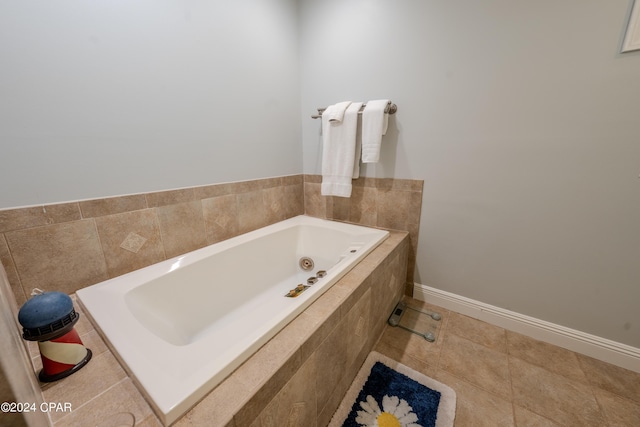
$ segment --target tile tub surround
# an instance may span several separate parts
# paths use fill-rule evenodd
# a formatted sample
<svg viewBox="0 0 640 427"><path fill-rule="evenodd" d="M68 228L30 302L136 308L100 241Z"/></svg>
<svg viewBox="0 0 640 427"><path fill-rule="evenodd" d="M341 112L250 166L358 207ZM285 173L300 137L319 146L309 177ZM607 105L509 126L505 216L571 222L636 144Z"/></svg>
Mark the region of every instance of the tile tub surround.
<svg viewBox="0 0 640 427"><path fill-rule="evenodd" d="M23 208L0 210L0 261L4 266L17 302L20 307L35 287L72 294L79 289L117 276L300 214L376 227L407 231L411 241L406 293L411 295L418 237L423 181L395 179L361 178L354 181L352 198L325 197L320 195L321 176L317 175L294 175L220 184L173 190Z"/></svg>
<svg viewBox="0 0 640 427"><path fill-rule="evenodd" d="M417 180L361 177L353 181L352 194L350 198L321 195L321 187L322 177L318 175L304 175L304 208L307 215L333 220L350 222L367 226L406 231L410 238L410 250L405 293L412 296L416 254L417 250L424 180Z"/></svg>
<svg viewBox="0 0 640 427"><path fill-rule="evenodd" d="M331 288L259 350L199 403L173 425L178 426L204 425L232 427L260 427L266 425L299 425L320 427L326 425L362 363L381 335L389 315L403 293L409 249L409 240L406 232L391 232L390 236ZM94 349L94 360L76 374L54 383L43 385L45 401L70 401L74 409L73 413L56 415L53 426L88 425L122 412L134 414L136 425L153 426L161 425L131 379L104 343L87 318L83 316L78 324L79 332L87 347ZM34 365L39 368L38 347L32 347Z"/></svg>
<svg viewBox="0 0 640 427"><path fill-rule="evenodd" d="M71 294L79 289L149 265L303 213L303 175L288 176L109 198L5 210L0 210L0 260L4 266L17 302L21 307L35 287L45 290L55 290Z"/></svg>

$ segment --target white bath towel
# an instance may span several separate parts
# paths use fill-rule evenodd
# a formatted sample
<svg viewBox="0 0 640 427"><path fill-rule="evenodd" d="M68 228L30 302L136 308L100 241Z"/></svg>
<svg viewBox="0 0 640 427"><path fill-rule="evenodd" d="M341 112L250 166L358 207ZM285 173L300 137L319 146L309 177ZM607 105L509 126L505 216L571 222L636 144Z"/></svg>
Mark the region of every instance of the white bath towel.
<svg viewBox="0 0 640 427"><path fill-rule="evenodd" d="M361 128L362 118L361 114L357 114L356 137L356 144L355 149L354 162L353 173L352 178L355 179L359 178L360 171L360 167L362 148L362 135Z"/></svg>
<svg viewBox="0 0 640 427"><path fill-rule="evenodd" d="M347 109L351 103L351 101L344 101L330 106L324 111L322 115L332 122L342 122L345 113Z"/></svg>
<svg viewBox="0 0 640 427"><path fill-rule="evenodd" d="M384 113L389 100L375 100L368 101L362 115L362 163L375 163L379 161L382 136L386 133L388 125L388 113Z"/></svg>
<svg viewBox="0 0 640 427"><path fill-rule="evenodd" d="M330 196L350 197L352 186L351 180L354 173L355 155L358 113L362 104L361 102L354 102L347 107L342 122L330 121L330 115L322 115L323 148L322 163L322 176L321 195Z"/></svg>

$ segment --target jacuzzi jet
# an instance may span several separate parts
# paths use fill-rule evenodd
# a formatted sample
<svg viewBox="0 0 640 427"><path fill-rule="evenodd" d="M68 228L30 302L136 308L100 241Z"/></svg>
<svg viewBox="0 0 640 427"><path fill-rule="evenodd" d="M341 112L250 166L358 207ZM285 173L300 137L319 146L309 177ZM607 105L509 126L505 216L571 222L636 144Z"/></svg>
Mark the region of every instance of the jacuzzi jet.
<svg viewBox="0 0 640 427"><path fill-rule="evenodd" d="M288 292L285 296L286 297L294 298L298 296L303 292L311 286L306 286L302 284L299 284L293 289Z"/></svg>
<svg viewBox="0 0 640 427"><path fill-rule="evenodd" d="M319 270L316 274L318 278L322 278L326 276L327 274L328 273L324 270Z"/></svg>
<svg viewBox="0 0 640 427"><path fill-rule="evenodd" d="M308 285L312 285L316 283L318 280L318 278L316 277L311 277L307 279L307 283Z"/></svg>
<svg viewBox="0 0 640 427"><path fill-rule="evenodd" d="M314 265L314 261L311 258L307 257L302 257L299 261L299 266L304 270L309 270L313 269Z"/></svg>

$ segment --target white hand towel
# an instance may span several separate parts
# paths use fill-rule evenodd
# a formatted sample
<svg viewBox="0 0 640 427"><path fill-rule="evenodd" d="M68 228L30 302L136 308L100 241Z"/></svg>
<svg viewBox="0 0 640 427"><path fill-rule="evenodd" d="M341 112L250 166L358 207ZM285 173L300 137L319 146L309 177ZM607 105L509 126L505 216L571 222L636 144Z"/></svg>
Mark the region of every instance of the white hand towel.
<svg viewBox="0 0 640 427"><path fill-rule="evenodd" d="M386 134L388 123L388 113L384 113L389 100L375 100L368 101L362 115L362 163L375 163L379 161L380 151L382 139L382 135Z"/></svg>
<svg viewBox="0 0 640 427"><path fill-rule="evenodd" d="M322 115L324 118L326 116L329 121L334 122L342 122L345 113L347 109L351 103L351 101L344 101L331 106L326 109L325 110Z"/></svg>
<svg viewBox="0 0 640 427"><path fill-rule="evenodd" d="M330 115L322 114L323 150L321 195L330 195L344 197L350 197L352 188L351 180L354 172L356 140L358 113L362 104L361 102L350 103L345 112L342 122L330 121Z"/></svg>
<svg viewBox="0 0 640 427"><path fill-rule="evenodd" d="M361 114L358 114L356 134L356 144L355 149L354 162L353 173L352 178L355 179L359 178L360 170L360 164L362 149L362 141L361 122L362 124Z"/></svg>

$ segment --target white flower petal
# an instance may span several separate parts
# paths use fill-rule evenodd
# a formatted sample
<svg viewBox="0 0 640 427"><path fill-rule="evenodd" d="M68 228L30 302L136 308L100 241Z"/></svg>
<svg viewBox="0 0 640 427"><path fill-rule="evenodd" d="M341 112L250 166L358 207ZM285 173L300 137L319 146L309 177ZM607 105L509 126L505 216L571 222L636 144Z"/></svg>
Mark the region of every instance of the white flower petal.
<svg viewBox="0 0 640 427"><path fill-rule="evenodd" d="M367 402L360 402L360 405L362 409L368 413L374 415L376 415L373 409ZM358 412L360 412L359 410Z"/></svg>
<svg viewBox="0 0 640 427"><path fill-rule="evenodd" d="M366 411L376 415L380 415L382 411L381 411L377 402L371 395L366 396L366 404L370 407L371 411ZM361 402L360 405L366 410L365 406L364 408L365 402Z"/></svg>
<svg viewBox="0 0 640 427"><path fill-rule="evenodd" d="M400 418L410 413L412 410L407 401L403 399L400 399L400 401L396 410L395 415L399 418Z"/></svg>
<svg viewBox="0 0 640 427"><path fill-rule="evenodd" d="M382 400L382 405L383 411L392 414L394 414L399 402L399 398L396 396L391 396L385 395Z"/></svg>
<svg viewBox="0 0 640 427"><path fill-rule="evenodd" d="M362 411L357 411L358 416L356 417L355 421L362 426L369 427L375 427L377 426L376 419L377 421L377 416L368 412Z"/></svg>
<svg viewBox="0 0 640 427"><path fill-rule="evenodd" d="M383 411L395 417L400 423L402 427L421 427L419 424L415 423L418 419L417 415L413 412L411 407L407 401L396 396L391 396L385 395L382 400L382 410L374 397L368 395L365 401L358 402L364 411L357 411L357 416L355 420L361 427L378 427L378 417Z"/></svg>
<svg viewBox="0 0 640 427"><path fill-rule="evenodd" d="M407 425L416 421L418 421L418 418L416 414L412 412L409 413L401 417L398 417L398 420L401 424L403 426Z"/></svg>

